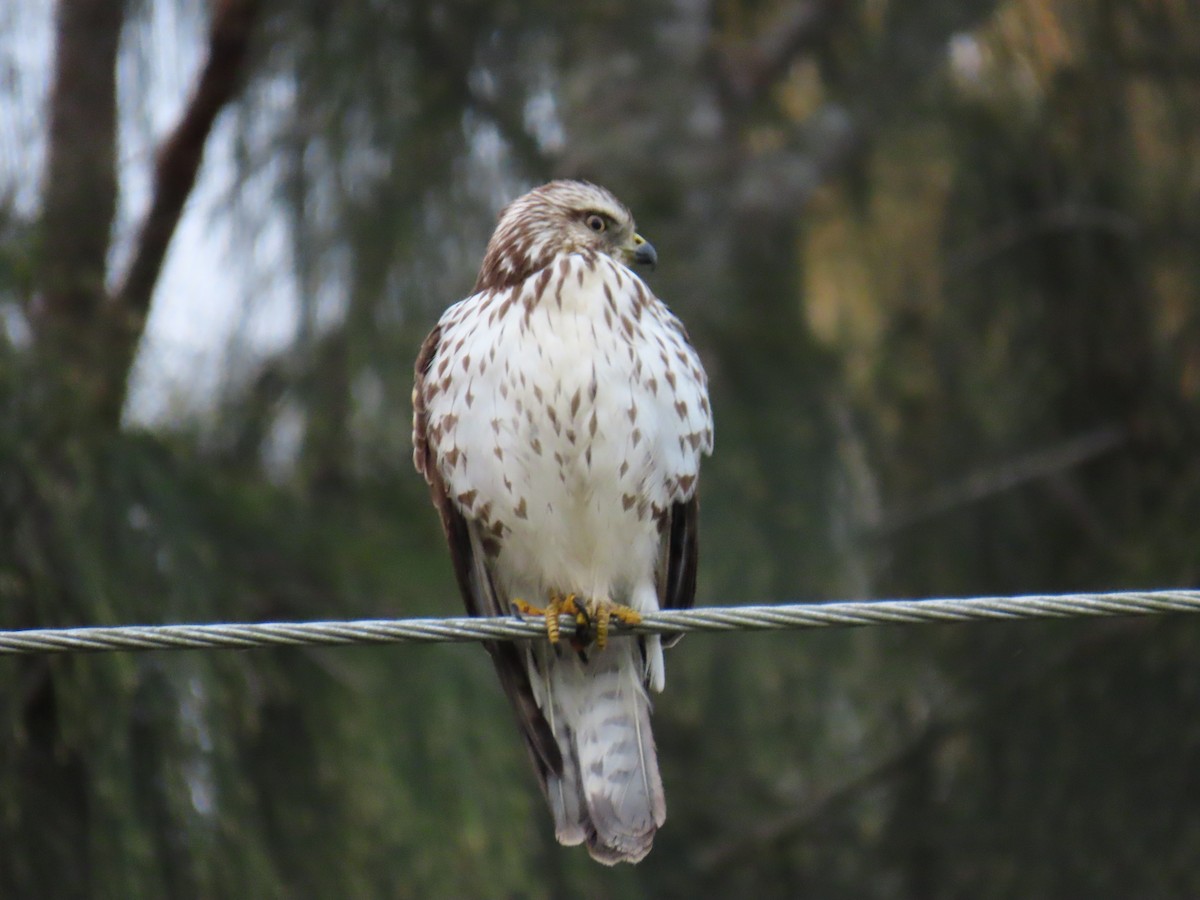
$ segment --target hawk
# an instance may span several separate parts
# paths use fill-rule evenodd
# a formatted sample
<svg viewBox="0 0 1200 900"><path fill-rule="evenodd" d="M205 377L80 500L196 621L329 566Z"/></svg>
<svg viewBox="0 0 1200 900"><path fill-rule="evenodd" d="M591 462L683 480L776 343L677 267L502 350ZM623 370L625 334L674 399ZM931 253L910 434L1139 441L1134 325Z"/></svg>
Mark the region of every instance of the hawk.
<svg viewBox="0 0 1200 900"><path fill-rule="evenodd" d="M658 635L605 641L610 615L636 622L639 613L693 605L696 579L699 464L713 447L713 430L706 375L681 323L630 267L656 263L655 250L636 232L631 212L606 189L580 181L553 181L513 201L500 215L471 296L450 307L427 338L417 359L413 397L415 466L428 481L448 539L457 581L469 614L493 617L532 609L525 600L545 598L549 641L488 644L553 815L557 838L564 846L586 843L591 856L604 864L641 861L665 819L665 800L650 725L649 691L664 688L663 645ZM593 626L594 641L558 641L557 616L566 609Z"/></svg>

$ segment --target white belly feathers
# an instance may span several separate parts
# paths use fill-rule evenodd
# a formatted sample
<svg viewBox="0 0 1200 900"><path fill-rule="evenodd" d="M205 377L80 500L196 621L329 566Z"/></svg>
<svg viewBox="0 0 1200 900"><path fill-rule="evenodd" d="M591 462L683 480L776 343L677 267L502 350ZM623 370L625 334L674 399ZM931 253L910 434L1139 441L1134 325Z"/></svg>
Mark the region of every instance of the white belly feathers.
<svg viewBox="0 0 1200 900"><path fill-rule="evenodd" d="M515 288L474 296L450 308L442 318L441 357L430 377L437 385L429 403L430 435L449 494L466 516L481 521L487 553L496 557L495 572L513 592L575 592L645 606L656 566L660 531L672 504L693 493L701 453L711 449L712 431L704 375L676 320L631 271L603 254L568 254Z"/></svg>

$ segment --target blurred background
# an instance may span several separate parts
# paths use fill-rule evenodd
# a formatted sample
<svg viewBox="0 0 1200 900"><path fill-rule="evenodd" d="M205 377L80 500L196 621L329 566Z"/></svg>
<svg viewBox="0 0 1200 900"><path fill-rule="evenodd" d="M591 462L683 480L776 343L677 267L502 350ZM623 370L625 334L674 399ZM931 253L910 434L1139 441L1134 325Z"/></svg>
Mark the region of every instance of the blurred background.
<svg viewBox="0 0 1200 900"><path fill-rule="evenodd" d="M660 253L651 285L685 321L711 375L718 449L704 470L699 603L717 604L1195 586L1200 565L1200 8L1185 0L642 0L638 3L392 2L333 4L311 0L13 0L0 9L0 627L460 614L438 520L411 462L409 390L415 349L444 307L468 293L499 207L552 176L588 177L622 197ZM690 637L671 653L655 720L670 815L647 862L610 871L558 846L488 658L478 646L78 655L0 659L0 895L7 897L622 897L771 896L907 898L1200 896L1200 620L1157 618Z"/></svg>

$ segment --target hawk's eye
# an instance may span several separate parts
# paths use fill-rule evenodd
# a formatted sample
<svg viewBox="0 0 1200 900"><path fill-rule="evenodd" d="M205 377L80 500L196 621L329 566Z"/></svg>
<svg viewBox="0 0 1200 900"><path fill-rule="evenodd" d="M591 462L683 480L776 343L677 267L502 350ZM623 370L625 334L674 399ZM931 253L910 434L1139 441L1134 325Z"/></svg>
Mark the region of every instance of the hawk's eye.
<svg viewBox="0 0 1200 900"><path fill-rule="evenodd" d="M598 214L594 213L587 216L585 223L593 232L602 233L606 230L606 223L604 217Z"/></svg>

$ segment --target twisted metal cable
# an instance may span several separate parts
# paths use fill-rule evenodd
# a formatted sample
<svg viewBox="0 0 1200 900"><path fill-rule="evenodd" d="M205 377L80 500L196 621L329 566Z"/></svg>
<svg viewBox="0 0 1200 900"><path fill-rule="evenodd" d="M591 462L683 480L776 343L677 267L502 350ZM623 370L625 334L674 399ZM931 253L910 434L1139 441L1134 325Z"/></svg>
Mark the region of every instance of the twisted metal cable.
<svg viewBox="0 0 1200 900"><path fill-rule="evenodd" d="M997 620L1040 619L1200 612L1200 590L1164 590L1158 591L879 601L694 608L646 614L639 625L627 626L614 621L610 634L754 631ZM276 623L127 626L0 631L0 655L126 650L238 649L277 646L452 642L545 638L545 621L538 617L432 618ZM571 636L578 626L573 617L561 617L562 635Z"/></svg>

